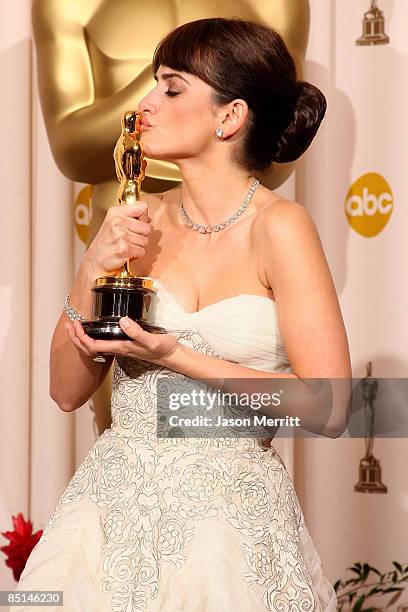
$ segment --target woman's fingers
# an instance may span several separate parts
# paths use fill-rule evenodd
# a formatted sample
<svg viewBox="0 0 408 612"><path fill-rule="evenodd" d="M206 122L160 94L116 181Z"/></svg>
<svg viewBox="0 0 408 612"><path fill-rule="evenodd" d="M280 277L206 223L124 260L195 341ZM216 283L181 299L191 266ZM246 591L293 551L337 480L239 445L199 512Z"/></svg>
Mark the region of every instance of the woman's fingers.
<svg viewBox="0 0 408 612"><path fill-rule="evenodd" d="M95 340L85 333L80 322L76 321L74 323L76 340L80 346L88 355L93 356L99 353L110 354L124 354L128 352L129 346L132 344L131 341L105 340Z"/></svg>
<svg viewBox="0 0 408 612"><path fill-rule="evenodd" d="M125 223L122 230L124 233L123 240L128 243L129 247L128 255L129 259L140 258L145 255L145 250L149 243L149 235L152 230L150 223L128 216L123 220L121 221Z"/></svg>
<svg viewBox="0 0 408 612"><path fill-rule="evenodd" d="M148 225L151 221L148 208L148 203L140 199L136 204L121 205L120 210L116 211L118 215L123 215L129 219L139 220L142 223Z"/></svg>
<svg viewBox="0 0 408 612"><path fill-rule="evenodd" d="M146 236L130 231L128 231L126 237L126 238L131 245L146 247L149 243L149 238Z"/></svg>
<svg viewBox="0 0 408 612"><path fill-rule="evenodd" d="M87 335L79 321L73 321L74 332L72 332L73 338L73 342L80 348L89 355L93 356L99 353L106 354L112 354L127 355L135 353L135 345L133 340L137 340L138 344L141 349L149 349L153 347L156 341L155 335L150 334L141 328L135 321L129 320L129 325L126 330L127 334L129 330L129 340L96 340Z"/></svg>
<svg viewBox="0 0 408 612"><path fill-rule="evenodd" d="M149 243L149 234L151 230L149 224L133 219L128 219L127 226L126 239L129 245L129 259L144 257L145 251Z"/></svg>
<svg viewBox="0 0 408 612"><path fill-rule="evenodd" d="M134 320L125 317L120 319L120 324L130 340L96 340L87 335L79 321L73 321L68 332L71 340L83 353L92 358L99 354L102 355L119 355L154 362L160 363L160 360L169 355L176 350L179 345L177 338L174 336L166 334L154 334L145 330Z"/></svg>
<svg viewBox="0 0 408 612"><path fill-rule="evenodd" d="M114 209L111 214L116 214L121 215L132 218L138 218L143 216L143 222L145 222L145 218L148 214L148 206L147 202L141 200L134 204L127 204L121 205L117 207L110 207Z"/></svg>
<svg viewBox="0 0 408 612"><path fill-rule="evenodd" d="M130 218L132 217L127 217L126 222L126 227L132 231L141 234L148 236L152 230L151 223L138 219Z"/></svg>
<svg viewBox="0 0 408 612"><path fill-rule="evenodd" d="M84 340L87 336L83 330L82 325L77 321L73 321L72 324L67 324L66 327L70 339L74 345L89 357L94 356L95 352L92 351L88 345Z"/></svg>
<svg viewBox="0 0 408 612"><path fill-rule="evenodd" d="M142 200L134 204L116 205L109 208L103 223L97 235L87 251L87 258L93 269L100 271L100 276L118 270L130 259L141 259L145 254L145 250L148 246L148 236L152 229L148 212L148 203Z"/></svg>

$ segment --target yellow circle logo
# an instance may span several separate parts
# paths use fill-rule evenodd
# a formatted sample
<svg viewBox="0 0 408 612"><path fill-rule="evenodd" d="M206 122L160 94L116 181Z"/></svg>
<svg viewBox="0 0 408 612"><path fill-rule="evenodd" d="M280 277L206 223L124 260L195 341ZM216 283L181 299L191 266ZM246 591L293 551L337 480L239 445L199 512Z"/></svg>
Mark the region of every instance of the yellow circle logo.
<svg viewBox="0 0 408 612"><path fill-rule="evenodd" d="M85 244L87 244L90 223L92 215L92 199L93 185L88 185L81 189L76 198L74 208L74 216L76 232L81 241Z"/></svg>
<svg viewBox="0 0 408 612"><path fill-rule="evenodd" d="M393 208L393 195L390 187L386 180L378 173L366 173L356 180L347 193L345 204L345 211L348 222L355 231L361 235L367 237L371 237L375 236L381 232L387 223L391 215Z"/></svg>

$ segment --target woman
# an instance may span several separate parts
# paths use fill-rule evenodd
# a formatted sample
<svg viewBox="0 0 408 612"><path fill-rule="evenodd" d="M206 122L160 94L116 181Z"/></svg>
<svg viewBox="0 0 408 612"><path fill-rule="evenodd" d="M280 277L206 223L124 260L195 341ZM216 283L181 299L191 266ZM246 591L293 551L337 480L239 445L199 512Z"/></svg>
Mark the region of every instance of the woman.
<svg viewBox="0 0 408 612"><path fill-rule="evenodd" d="M168 35L157 47L152 67L158 84L138 105L143 117L141 140L146 156L176 162L183 176L183 187L149 197L136 205L112 206L99 232L84 257L69 297L69 302L57 325L51 347L51 395L63 411L72 411L83 405L102 383L115 357L112 403L112 427L101 435L72 479L31 556L17 588L63 590L66 610L194 612L284 610L335 611L335 592L324 575L285 465L268 440L248 436L158 438L156 410L160 378L181 388L191 378L218 385L230 392L242 391L246 381L301 380L308 377L347 378L351 375L348 345L337 297L316 229L305 208L262 187L254 177L275 162L294 161L309 147L327 108L323 94L311 84L297 80L295 64L278 32L241 20L207 19L185 24ZM162 335L146 333L134 320L121 320L129 341L94 341L84 333L78 317L91 318L91 289L96 278L119 269L131 257L133 273L154 278L156 291L151 321L169 331ZM305 428L333 438L345 429L346 411L339 407L326 416L306 405L277 408L277 415L299 416ZM106 364L93 360L103 354Z"/></svg>

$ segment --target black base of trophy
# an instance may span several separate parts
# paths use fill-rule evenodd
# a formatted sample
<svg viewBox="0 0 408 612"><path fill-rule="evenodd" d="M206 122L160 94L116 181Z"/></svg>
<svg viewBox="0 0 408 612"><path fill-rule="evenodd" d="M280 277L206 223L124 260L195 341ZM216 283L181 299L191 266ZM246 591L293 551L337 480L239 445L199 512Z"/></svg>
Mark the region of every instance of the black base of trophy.
<svg viewBox="0 0 408 612"><path fill-rule="evenodd" d="M94 339L109 340L113 339L124 340L129 340L129 337L120 326L117 319L116 321L87 321L82 323L85 333ZM151 325L139 320L140 321L136 321L142 328L150 333L166 333L165 329L157 326Z"/></svg>
<svg viewBox="0 0 408 612"><path fill-rule="evenodd" d="M93 320L83 322L82 326L85 332L94 339L112 339L129 340L129 336L123 331L119 324L119 318L128 317L138 323L142 328L151 333L167 333L165 329L147 322L153 299L156 292L153 289L153 281L142 277L103 277L96 280L96 285L93 289Z"/></svg>

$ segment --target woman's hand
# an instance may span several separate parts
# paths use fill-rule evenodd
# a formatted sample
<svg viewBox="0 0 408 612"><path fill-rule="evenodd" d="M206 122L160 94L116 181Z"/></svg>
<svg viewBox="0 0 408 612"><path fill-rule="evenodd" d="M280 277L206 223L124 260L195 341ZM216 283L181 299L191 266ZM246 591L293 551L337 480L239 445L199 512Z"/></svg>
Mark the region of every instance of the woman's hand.
<svg viewBox="0 0 408 612"><path fill-rule="evenodd" d="M147 235L153 230L150 224L151 220L148 214L148 206L146 201L140 201L136 204L116 205L110 207L98 233L85 253L84 258L97 277L117 273L129 259L140 258L144 256L148 241Z"/></svg>
<svg viewBox="0 0 408 612"><path fill-rule="evenodd" d="M85 354L93 359L97 354L104 355L119 355L143 360L161 365L161 362L170 356L180 345L176 337L168 334L156 334L145 331L138 323L127 317L123 317L119 322L124 332L129 336L129 340L94 340L84 332L82 325L79 321L73 321L66 324L67 332L71 341Z"/></svg>

